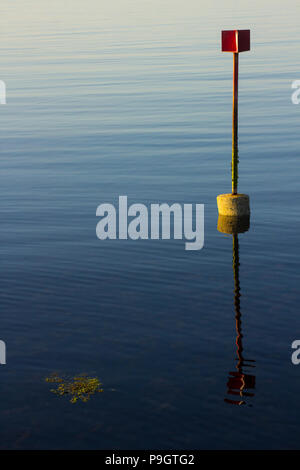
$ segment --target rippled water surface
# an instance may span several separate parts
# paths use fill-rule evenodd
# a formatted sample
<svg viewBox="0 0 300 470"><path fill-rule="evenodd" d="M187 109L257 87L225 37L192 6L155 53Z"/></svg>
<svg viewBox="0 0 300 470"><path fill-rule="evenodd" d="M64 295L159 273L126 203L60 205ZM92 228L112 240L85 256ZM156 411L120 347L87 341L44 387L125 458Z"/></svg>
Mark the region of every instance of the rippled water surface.
<svg viewBox="0 0 300 470"><path fill-rule="evenodd" d="M299 2L253 1L162 1L131 0L95 1L2 0L1 5L1 78L7 85L7 106L1 106L1 184L0 267L1 337L7 348L7 364L1 366L0 412L2 448L196 449L299 448L299 418L300 368L291 364L291 342L300 337L299 296L299 178L299 131L300 107L291 103L291 82L300 78L299 55ZM185 251L183 241L98 240L95 233L97 206L104 202L117 203L119 195L127 195L129 203L205 203L205 247L199 251ZM240 189L251 196L251 229L235 238L217 231L216 195L230 190L232 56L220 53L220 29L251 28L252 50L240 56ZM101 380L104 392L91 397L88 402L71 404L66 396L56 396L45 379L55 372L68 377L84 373Z"/></svg>

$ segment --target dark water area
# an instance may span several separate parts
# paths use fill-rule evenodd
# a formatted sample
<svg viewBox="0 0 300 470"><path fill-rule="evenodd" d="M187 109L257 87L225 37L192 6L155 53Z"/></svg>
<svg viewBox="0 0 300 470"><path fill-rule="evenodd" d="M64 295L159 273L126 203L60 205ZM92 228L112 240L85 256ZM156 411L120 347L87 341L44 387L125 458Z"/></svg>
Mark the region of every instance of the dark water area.
<svg viewBox="0 0 300 470"><path fill-rule="evenodd" d="M285 10L275 2L241 2L240 9L226 8L219 1L207 5L191 0L188 8L168 1L159 8L159 2L115 2L102 8L93 0L68 4L39 2L39 8L32 10L19 1L2 3L1 78L7 85L7 106L1 106L1 179L0 272L1 338L7 345L7 365L1 365L0 412L0 448L10 449L299 449L299 418L300 368L291 363L291 343L300 337L299 160L299 131L300 107L291 102L291 81L299 79L299 4L288 0ZM119 195L128 195L128 203L196 203L205 205L205 241L202 251L186 251L182 240L99 240L96 236L96 207L105 202L117 205ZM230 191L232 56L220 52L220 29L251 28L252 50L240 56L240 190L250 195L251 211L250 230L238 235L239 285L238 328L236 332L237 299L234 281L237 240L217 230L216 195ZM54 372L70 376L84 373L100 379L104 391L84 403L70 403L68 397L51 394L51 385L44 380ZM245 382L230 373L237 372L237 348L242 338ZM240 407L227 400L244 401ZM249 394L241 398L241 388Z"/></svg>

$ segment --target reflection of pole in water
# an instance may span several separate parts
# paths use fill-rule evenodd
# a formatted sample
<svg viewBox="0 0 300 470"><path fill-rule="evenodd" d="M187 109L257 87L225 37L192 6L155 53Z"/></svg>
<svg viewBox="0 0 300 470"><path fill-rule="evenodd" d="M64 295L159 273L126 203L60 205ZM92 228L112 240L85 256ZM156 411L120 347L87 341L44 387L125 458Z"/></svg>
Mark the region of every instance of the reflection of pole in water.
<svg viewBox="0 0 300 470"><path fill-rule="evenodd" d="M233 256L232 260L234 283L234 300L236 327L236 337L237 359L236 371L230 372L227 387L227 393L237 397L234 399L225 398L225 402L230 404L239 405L246 404L244 397L253 397L255 393L247 391L255 389L255 376L251 374L245 373L243 369L247 367L254 367L252 363L256 361L245 359L243 355L243 345L242 340L243 338L241 320L240 301L241 293L239 277L239 248L238 233L240 233L248 230L249 226L249 220L244 220L233 218L219 216L218 225L218 230L224 233L230 233L233 237Z"/></svg>
<svg viewBox="0 0 300 470"><path fill-rule="evenodd" d="M238 235L234 233L233 238L233 262L234 284L234 299L236 326L237 337L236 339L238 362L237 369L239 370L243 362L243 358L242 353L243 349L242 344L241 321L240 304L240 294L239 271L239 252Z"/></svg>

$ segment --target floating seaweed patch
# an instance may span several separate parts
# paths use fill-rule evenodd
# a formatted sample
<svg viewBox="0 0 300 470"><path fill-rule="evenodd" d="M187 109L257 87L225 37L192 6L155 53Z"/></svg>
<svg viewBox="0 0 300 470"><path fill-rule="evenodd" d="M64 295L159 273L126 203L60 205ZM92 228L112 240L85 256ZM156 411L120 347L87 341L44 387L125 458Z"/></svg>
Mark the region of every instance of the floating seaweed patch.
<svg viewBox="0 0 300 470"><path fill-rule="evenodd" d="M83 375L72 377L61 377L57 374L52 374L51 376L46 378L46 382L58 384L56 385L58 386L50 391L60 396L66 395L66 394L70 396L70 402L75 403L79 400L86 402L90 399L90 396L96 393L103 392L102 385L97 377L90 377Z"/></svg>

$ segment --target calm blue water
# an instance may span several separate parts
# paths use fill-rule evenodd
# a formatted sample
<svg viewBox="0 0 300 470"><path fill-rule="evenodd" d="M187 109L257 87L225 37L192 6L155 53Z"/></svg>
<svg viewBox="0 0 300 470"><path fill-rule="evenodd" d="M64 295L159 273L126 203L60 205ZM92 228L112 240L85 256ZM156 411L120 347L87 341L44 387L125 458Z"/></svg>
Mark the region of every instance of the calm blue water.
<svg viewBox="0 0 300 470"><path fill-rule="evenodd" d="M299 419L300 368L291 364L291 342L300 338L299 295L300 270L299 151L300 106L291 104L291 82L300 78L299 54L300 36L299 23L300 5L295 1L277 2L213 2L156 0L99 2L95 0L62 2L6 0L1 3L1 78L7 85L7 106L1 106L1 182L0 279L1 337L7 344L7 364L0 366L1 382L0 395L1 449L224 449L299 448ZM255 376L255 388L249 388L243 407L224 402L240 398L227 393L227 381L237 365L232 247L232 237L217 231L216 195L230 191L232 56L220 53L220 30L236 28L251 28L253 50L240 56L240 190L251 196L251 230L239 236L242 339L245 358L255 361L246 373ZM183 241L101 241L96 238L96 207L103 202L117 203L118 195L127 195L130 203L205 203L205 247L200 251L185 251ZM54 396L45 378L55 371L68 376L84 373L102 380L104 391L84 403L71 404L67 397Z"/></svg>

